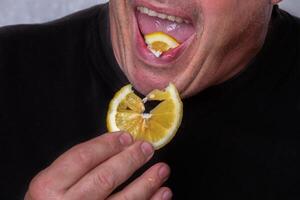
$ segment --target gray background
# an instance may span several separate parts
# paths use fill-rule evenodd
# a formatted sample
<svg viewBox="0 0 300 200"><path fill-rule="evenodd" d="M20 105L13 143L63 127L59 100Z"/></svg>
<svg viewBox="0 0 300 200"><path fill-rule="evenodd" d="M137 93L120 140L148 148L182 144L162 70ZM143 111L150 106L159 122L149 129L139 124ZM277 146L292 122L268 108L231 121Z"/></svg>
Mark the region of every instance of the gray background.
<svg viewBox="0 0 300 200"><path fill-rule="evenodd" d="M0 26L12 24L27 23L36 23L43 22L55 19L84 8L86 8L96 4L102 3L108 0L0 0ZM300 16L300 0L284 0L280 5L283 9L287 10L291 13Z"/></svg>

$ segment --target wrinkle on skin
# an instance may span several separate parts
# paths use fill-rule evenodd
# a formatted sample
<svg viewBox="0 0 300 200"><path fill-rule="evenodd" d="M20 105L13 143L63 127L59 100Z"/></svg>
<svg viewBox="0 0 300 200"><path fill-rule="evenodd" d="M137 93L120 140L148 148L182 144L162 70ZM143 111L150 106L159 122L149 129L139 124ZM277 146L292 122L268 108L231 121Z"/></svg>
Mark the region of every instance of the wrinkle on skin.
<svg viewBox="0 0 300 200"><path fill-rule="evenodd" d="M136 47L135 17L133 4L137 1L144 2L141 0L110 0L110 18L113 49L118 63L129 80L139 92L145 94L156 88L161 89L165 87L171 82L175 84L183 97L191 96L213 85L219 84L231 78L242 71L259 51L263 45L267 32L273 5L279 0L254 0L250 1L230 0L220 0L216 1L206 0L149 0L146 2L158 8L163 8L172 12L172 9L181 8L180 12L186 12L192 20L196 31L193 37L193 40L184 52L174 61L165 65L168 67L157 67L156 64L147 62L140 57Z"/></svg>

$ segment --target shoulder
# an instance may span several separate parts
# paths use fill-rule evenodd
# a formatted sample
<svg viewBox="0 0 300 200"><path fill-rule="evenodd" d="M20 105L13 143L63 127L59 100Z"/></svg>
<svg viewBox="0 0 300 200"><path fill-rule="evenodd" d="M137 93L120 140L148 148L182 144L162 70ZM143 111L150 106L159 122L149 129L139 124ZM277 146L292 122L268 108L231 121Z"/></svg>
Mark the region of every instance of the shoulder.
<svg viewBox="0 0 300 200"><path fill-rule="evenodd" d="M75 63L83 62L84 56L90 43L90 39L99 24L98 22L102 12L106 9L107 5L103 4L104 5L99 5L77 12L57 20L45 23L38 24L18 25L8 26L0 28L0 80L3 76L8 77L12 74L19 74L23 72L31 76L32 71L36 72L40 71L46 73L51 70L61 70Z"/></svg>
<svg viewBox="0 0 300 200"><path fill-rule="evenodd" d="M106 4L96 6L78 12L54 21L40 24L20 25L7 26L0 28L0 85L17 82L6 87L15 88L30 81L39 84L32 84L33 89L41 83L51 82L62 77L79 76L81 71L86 70L84 67L89 60L88 49L95 30L99 24L98 22L102 12L106 8Z"/></svg>
<svg viewBox="0 0 300 200"><path fill-rule="evenodd" d="M50 29L56 27L79 25L87 22L93 18L97 17L101 11L105 9L107 5L105 4L100 4L102 5L97 5L71 14L55 20L44 23L36 24L23 24L0 27L0 38L17 34L21 34L23 33L25 34L31 31L41 30L46 29Z"/></svg>
<svg viewBox="0 0 300 200"><path fill-rule="evenodd" d="M87 34L89 30L93 25L98 18L99 15L106 5L104 3L103 5L99 5L83 10L53 21L45 23L38 24L16 25L1 27L0 30L0 56L3 55L3 50L7 53L12 50L16 55L17 51L16 46L20 49L41 50L41 45L46 46L54 47L56 45L60 46L65 43L71 40L75 41L79 39L75 36Z"/></svg>
<svg viewBox="0 0 300 200"><path fill-rule="evenodd" d="M276 37L273 37L272 42L277 44L273 46L277 47L271 52L279 52L278 59L283 60L287 68L288 66L297 71L300 77L300 18L295 16L284 10L280 9L276 7L273 13L273 19L271 23L271 28L275 33Z"/></svg>
<svg viewBox="0 0 300 200"><path fill-rule="evenodd" d="M291 14L288 12L284 10L280 9L278 9L276 13L281 20L280 21L286 25L281 27L285 27L286 30L282 30L285 31L289 35L291 40L294 40L294 45L298 45L300 48L300 18Z"/></svg>
<svg viewBox="0 0 300 200"><path fill-rule="evenodd" d="M291 16L289 16L293 19L292 20L295 30L295 36L297 39L297 43L300 50L300 19L299 17ZM300 51L298 52L299 54L300 56Z"/></svg>
<svg viewBox="0 0 300 200"><path fill-rule="evenodd" d="M289 23L291 28L289 29L288 33L289 37L290 35L291 47L294 53L294 59L296 60L295 65L297 66L299 77L300 75L300 18L292 15L286 12L283 12L283 16L284 14L286 18Z"/></svg>

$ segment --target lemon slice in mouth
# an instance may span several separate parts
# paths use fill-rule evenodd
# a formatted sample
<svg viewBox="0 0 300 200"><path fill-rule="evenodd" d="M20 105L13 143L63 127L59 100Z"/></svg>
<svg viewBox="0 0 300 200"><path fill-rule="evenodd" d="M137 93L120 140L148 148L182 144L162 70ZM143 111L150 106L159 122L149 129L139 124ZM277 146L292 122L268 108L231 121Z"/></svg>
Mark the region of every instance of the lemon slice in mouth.
<svg viewBox="0 0 300 200"><path fill-rule="evenodd" d="M154 90L151 92L143 99L136 95L132 89L132 85L129 84L120 89L113 98L110 103L107 115L107 127L109 132L121 131L125 131L131 134L135 140L144 140L149 142L153 145L155 149L159 149L169 143L175 135L182 121L183 107L180 96L175 86L171 84L164 90ZM148 101L157 101L161 102L148 113L145 113L145 103Z"/></svg>
<svg viewBox="0 0 300 200"><path fill-rule="evenodd" d="M165 32L153 32L155 33L151 33L144 36L145 42L148 46L148 48L156 57L160 57L163 53L175 48L179 46L180 44L176 39L169 35L164 33Z"/></svg>

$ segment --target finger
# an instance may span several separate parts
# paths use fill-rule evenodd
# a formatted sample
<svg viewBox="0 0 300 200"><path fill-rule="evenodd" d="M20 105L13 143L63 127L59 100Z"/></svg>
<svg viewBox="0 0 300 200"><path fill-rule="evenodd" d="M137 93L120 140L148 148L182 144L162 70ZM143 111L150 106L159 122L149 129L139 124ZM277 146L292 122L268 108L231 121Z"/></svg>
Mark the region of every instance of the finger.
<svg viewBox="0 0 300 200"><path fill-rule="evenodd" d="M152 196L150 200L171 200L173 195L171 190L170 189L166 187L163 187L161 188Z"/></svg>
<svg viewBox="0 0 300 200"><path fill-rule="evenodd" d="M76 183L79 180L87 173L98 165L102 162L122 151L126 147L132 143L132 138L128 133L113 133L105 134L92 140L86 142L75 146L68 151L62 155L55 161L34 180L38 180L44 184L50 189L57 190L65 190Z"/></svg>
<svg viewBox="0 0 300 200"><path fill-rule="evenodd" d="M137 179L132 183L125 188L120 192L112 196L109 200L120 200L124 199L124 200L128 199L133 200L146 200L150 199L161 186L167 179L169 177L170 171L169 167L165 164L164 163L160 163L155 165L146 171L142 176Z"/></svg>
<svg viewBox="0 0 300 200"><path fill-rule="evenodd" d="M138 141L128 148L122 152L109 159L97 167L92 171L84 177L66 193L66 199L83 199L87 200L98 199L104 199L111 194L114 189L121 184L131 176L134 172L148 161L152 156L154 152L152 145L146 142Z"/></svg>

